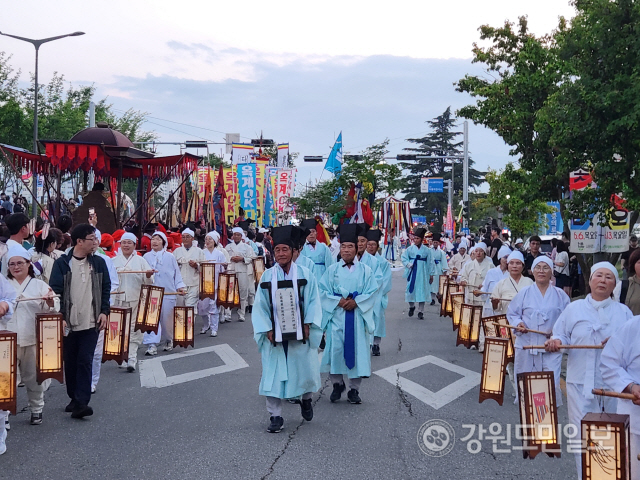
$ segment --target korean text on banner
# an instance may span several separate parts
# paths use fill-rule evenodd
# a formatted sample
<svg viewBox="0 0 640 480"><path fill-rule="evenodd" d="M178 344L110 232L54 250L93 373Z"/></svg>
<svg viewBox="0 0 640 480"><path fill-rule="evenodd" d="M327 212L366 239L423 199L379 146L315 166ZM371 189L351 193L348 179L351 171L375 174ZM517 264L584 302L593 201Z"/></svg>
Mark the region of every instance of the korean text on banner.
<svg viewBox="0 0 640 480"><path fill-rule="evenodd" d="M277 183L276 198L277 210L279 213L283 213L285 208L287 205L292 192L291 188L293 180L293 169L280 169L278 172Z"/></svg>
<svg viewBox="0 0 640 480"><path fill-rule="evenodd" d="M237 143L232 145L232 163L235 164L247 163L251 161L254 150L253 145L249 144L243 144Z"/></svg>
<svg viewBox="0 0 640 480"><path fill-rule="evenodd" d="M267 203L268 201L268 225L273 227L276 223L277 211L277 202L276 204L277 192L278 170L277 168L270 167L268 170L268 181L269 187Z"/></svg>
<svg viewBox="0 0 640 480"><path fill-rule="evenodd" d="M600 238L601 230L598 224L598 216L593 216L586 220L574 219L570 219L570 230L571 234L570 243L570 251L574 253L595 253L601 251ZM570 189L571 193L582 190L586 188L595 188L590 172L581 169L570 173Z"/></svg>
<svg viewBox="0 0 640 480"><path fill-rule="evenodd" d="M265 200L265 194L266 190L265 185L265 179L266 165L262 164L256 164L256 201L257 217L256 221L257 225L262 225L264 222Z"/></svg>
<svg viewBox="0 0 640 480"><path fill-rule="evenodd" d="M224 182L224 186L226 195L225 204L225 218L228 225L233 225L238 215L238 190L236 170L235 166L223 168Z"/></svg>
<svg viewBox="0 0 640 480"><path fill-rule="evenodd" d="M241 164L237 165L238 185L238 194L240 207L244 210L244 218L256 220L257 218L256 180L256 164L249 163L247 164Z"/></svg>

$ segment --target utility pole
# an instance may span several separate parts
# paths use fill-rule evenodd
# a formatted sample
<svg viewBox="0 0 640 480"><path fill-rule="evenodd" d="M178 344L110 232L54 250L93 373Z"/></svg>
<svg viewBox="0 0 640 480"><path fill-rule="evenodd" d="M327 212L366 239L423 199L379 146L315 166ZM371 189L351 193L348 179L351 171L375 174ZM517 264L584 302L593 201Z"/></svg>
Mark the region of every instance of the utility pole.
<svg viewBox="0 0 640 480"><path fill-rule="evenodd" d="M465 119L464 124L463 145L463 190L463 205L468 205L468 190L469 186L468 173L468 151L469 153L468 144L468 121ZM463 218L463 228L468 228L468 219L466 215Z"/></svg>

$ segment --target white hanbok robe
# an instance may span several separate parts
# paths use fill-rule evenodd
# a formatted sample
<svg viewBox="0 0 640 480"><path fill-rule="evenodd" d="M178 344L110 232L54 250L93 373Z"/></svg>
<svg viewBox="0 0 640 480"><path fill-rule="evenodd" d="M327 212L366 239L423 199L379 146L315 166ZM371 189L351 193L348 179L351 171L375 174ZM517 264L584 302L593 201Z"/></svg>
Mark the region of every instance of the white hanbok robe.
<svg viewBox="0 0 640 480"><path fill-rule="evenodd" d="M0 330L7 330L7 323L10 321L14 311L15 302L17 295L16 291L8 280L0 273L0 302L6 302L9 308L4 316L0 317ZM0 410L0 437L6 437L5 423L4 421L8 416L10 412L6 411ZM6 257L6 255L2 258Z"/></svg>
<svg viewBox="0 0 640 480"><path fill-rule="evenodd" d="M470 257L465 251L465 255L461 255L460 253L455 253L449 261L448 265L450 270L456 270L459 272L461 271L463 266L470 261Z"/></svg>
<svg viewBox="0 0 640 480"><path fill-rule="evenodd" d="M500 265L489 270L486 275L479 290L490 293L481 296L485 301L483 307L483 311L482 315L483 317L495 315L490 299L492 293L498 283L509 276L508 270L502 271Z"/></svg>
<svg viewBox="0 0 640 480"><path fill-rule="evenodd" d="M400 260L400 256L401 244L399 238L396 236L394 236L391 242L387 243L384 248L385 254L385 259L393 263Z"/></svg>
<svg viewBox="0 0 640 480"><path fill-rule="evenodd" d="M589 294L586 298L572 302L562 313L554 325L552 339L559 339L565 345L599 345L618 331L632 317L632 313L627 306L610 299L603 308L597 310L591 302ZM599 367L602 350L592 349L569 349L568 354L566 380L569 422L580 429L580 421L587 412L600 412L603 404L606 412L615 413L617 399L607 397L597 398L590 392L594 388L605 388ZM576 454L576 463L579 473L581 470L580 454Z"/></svg>
<svg viewBox="0 0 640 480"><path fill-rule="evenodd" d="M601 354L600 372L603 380L613 391L621 393L632 382L640 384L640 316L634 316L612 334ZM631 460L631 479L640 478L640 462L637 457L640 452L640 406L633 404L631 400L617 399L617 414L630 415L631 450L630 454Z"/></svg>
<svg viewBox="0 0 640 480"><path fill-rule="evenodd" d="M308 257L303 255L299 255L295 262L298 265L300 265L306 268L311 272L314 272L315 268L315 265L313 261Z"/></svg>
<svg viewBox="0 0 640 480"><path fill-rule="evenodd" d="M132 309L132 317L130 329L129 350L128 364L135 367L137 362L137 351L143 340L143 332L134 330L138 311L141 286L153 284L154 276L147 278L146 274L118 274L120 286L119 291L124 292L111 297L115 300L115 306ZM128 271L148 271L152 269L146 259L134 252L127 258L123 254L121 249L118 253L112 260L115 268L117 272Z"/></svg>
<svg viewBox="0 0 640 480"><path fill-rule="evenodd" d="M551 333L557 320L560 315L570 303L570 299L562 289L549 285L543 297L538 287L535 283L520 291L511 301L507 310L507 318L512 327L524 322L527 328ZM514 331L516 337L515 342L515 354L514 369L516 377L520 373L528 372L553 371L555 383L557 406L562 405L562 394L560 388L560 378L562 359L562 352L552 353L541 350L524 350L523 346L536 345L544 345L547 339L545 335L534 333L519 333Z"/></svg>
<svg viewBox="0 0 640 480"><path fill-rule="evenodd" d="M369 267L356 260L352 266L347 267L343 260L330 266L319 282L320 294L323 314L322 329L326 334L326 344L321 364L321 371L333 374L346 374L350 378L369 377L371 373L370 336L375 331L375 324L373 310L376 300L375 294L378 287L373 273ZM346 297L357 292L355 299L357 306L353 311L354 316L355 367L349 369L345 363L344 354L346 311L337 305L341 299Z"/></svg>
<svg viewBox="0 0 640 480"><path fill-rule="evenodd" d="M253 297L255 292L255 284L253 272L252 260L254 256L254 251L248 244L240 242L237 244L233 241L227 244L225 248L230 257L239 256L244 259L240 262L230 262L228 266L228 271L236 274L239 288L240 299L241 305L238 311L239 318L244 320L245 316L245 310L250 301Z"/></svg>
<svg viewBox="0 0 640 480"><path fill-rule="evenodd" d="M318 350L322 337L321 325L322 321L320 297L314 274L304 267L297 264L297 279L307 279L307 284L299 289L304 301L301 307L305 324L309 324L309 338L305 342L294 340L272 344L267 337L267 333L273 329L271 303L271 290L259 286L252 314L254 336L261 354L262 368L262 375L259 388L259 395L284 399L296 398L304 394L318 391L321 385L320 368L318 360ZM273 281L275 275L278 281L287 279L292 280L292 270L287 276L280 267L271 267L263 273L261 283Z"/></svg>
<svg viewBox="0 0 640 480"><path fill-rule="evenodd" d="M323 276L327 268L333 264L334 262L331 252L326 245L316 240L315 247L307 242L303 248L301 254L309 258L315 264L314 273L318 279Z"/></svg>
<svg viewBox="0 0 640 480"><path fill-rule="evenodd" d="M402 253L401 258L404 269L403 277L407 279L407 284L405 292L405 301L412 303L417 302L422 303L431 300L431 289L430 282L433 272L432 250L423 244L419 248L413 244ZM411 283L415 275L413 291L411 291ZM437 284L437 279L432 280Z"/></svg>
<svg viewBox="0 0 640 480"><path fill-rule="evenodd" d="M482 296L476 297L473 293L474 290L481 290L480 286L481 286L487 273L490 269L495 268L492 261L487 256L481 263L476 260L474 260L466 265L464 270L460 274L461 281L466 281L468 286L465 289L465 303L472 305L481 305L485 302Z"/></svg>
<svg viewBox="0 0 640 480"><path fill-rule="evenodd" d="M94 352L92 367L92 387L95 388L99 381L102 362L102 358L104 347L104 341L105 331L101 330L98 335L98 338ZM98 250L95 254L103 259L107 267L111 283L111 292L119 292L119 280L116 269L111 258ZM111 295L110 300L110 305L114 305L115 301L114 295Z"/></svg>
<svg viewBox="0 0 640 480"><path fill-rule="evenodd" d="M31 256L31 261L39 263L42 268L42 273L37 277L41 280L48 284L55 261L53 258L48 255L41 253L36 253L34 248L29 253L33 252ZM36 275L39 270L36 269Z"/></svg>
<svg viewBox="0 0 640 480"><path fill-rule="evenodd" d="M175 292L179 289L186 288L182 278L178 264L174 256L165 250L158 252L152 251L145 254L144 258L156 272L154 275L154 286L164 287L166 293ZM160 326L157 334L153 333L145 333L143 343L149 345L157 345L163 341L173 342L173 311L176 304L176 295L168 296L165 295L162 301Z"/></svg>
<svg viewBox="0 0 640 480"><path fill-rule="evenodd" d="M214 278L216 297L215 299L205 298L197 302L197 314L203 316L204 320L204 328L211 328L212 333L218 331L219 321L219 308L217 305L217 290L219 274L225 271L226 267L220 264L216 264ZM226 261L225 257L221 251L215 248L211 252L206 248L202 249L203 260L220 263L225 263Z"/></svg>
<svg viewBox="0 0 640 480"><path fill-rule="evenodd" d="M533 284L533 280L523 275L521 276L519 281L516 281L508 275L497 283L492 291L491 298L498 298L504 300L499 302L497 308L492 310L494 315L506 314L510 301L523 289Z"/></svg>
<svg viewBox="0 0 640 480"><path fill-rule="evenodd" d="M439 287L439 276L443 274L448 267L447 261L446 254L440 247L436 249L431 249L432 253L433 270L434 281L430 285L430 290L432 294L437 294Z"/></svg>
<svg viewBox="0 0 640 480"><path fill-rule="evenodd" d="M185 296L177 299L177 304L181 306L196 306L198 301L199 295L200 272L199 267L193 268L189 263L189 261L201 262L205 257L202 249L194 245L188 250L183 245L173 251L174 256L180 269L181 276L187 288L187 292Z"/></svg>

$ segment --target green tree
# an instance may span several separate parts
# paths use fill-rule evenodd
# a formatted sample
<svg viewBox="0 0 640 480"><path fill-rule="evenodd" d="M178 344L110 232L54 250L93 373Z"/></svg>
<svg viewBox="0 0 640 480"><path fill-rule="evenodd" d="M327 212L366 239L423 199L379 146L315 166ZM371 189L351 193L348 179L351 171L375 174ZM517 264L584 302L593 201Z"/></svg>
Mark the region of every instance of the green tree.
<svg viewBox="0 0 640 480"><path fill-rule="evenodd" d="M489 170L486 175L486 179L490 187L489 193L484 201L496 208L501 215L503 223L509 227L514 237L523 237L539 231L541 215L554 212L553 208L548 206L546 202L529 193L526 189L522 189L522 184L527 182L527 172L514 167L513 163L509 163L502 171Z"/></svg>
<svg viewBox="0 0 640 480"><path fill-rule="evenodd" d="M520 17L517 26L507 21L502 27L496 28L486 25L480 27L480 38L491 43L485 49L474 42L472 63L482 63L489 77L468 75L456 83L457 91L467 93L477 102L459 109L456 113L494 131L511 147L510 154L517 157L520 167L526 174L521 188L528 189L542 200L562 200L564 192L568 191L568 169L558 157L557 152L550 140L552 132L548 124L537 122L538 117L552 95L558 90L564 71L564 63L559 56L556 38L564 34L567 25L561 17L556 34L537 37L528 31L527 17Z"/></svg>
<svg viewBox="0 0 640 480"><path fill-rule="evenodd" d="M272 166L276 166L278 165L277 161L278 157L277 152L277 145L263 147L263 156L270 158L269 165ZM287 168L295 168L295 160L299 157L299 152L290 152L289 154Z"/></svg>
<svg viewBox="0 0 640 480"><path fill-rule="evenodd" d="M291 198L290 202L296 206L296 215L300 218L308 218L323 213L333 216L344 208L344 204L341 190L335 179L319 181L316 185L309 187L300 187L302 190L300 195Z"/></svg>
<svg viewBox="0 0 640 480"><path fill-rule="evenodd" d="M403 149L423 157L414 161L401 163L402 167L409 171L404 180L405 199L415 202L414 211L419 214L426 215L428 220L433 215L438 229L441 224L442 216L446 214L448 201L448 195L446 187L444 193L421 193L421 177L441 177L446 180L451 179L451 167L454 163L454 198L462 199L463 176L462 161L458 159L429 158L429 157L456 156L462 156L463 141L455 141L464 132L456 131L456 118L452 116L450 106L441 115L427 122L432 131L421 138L411 138L406 140L417 146ZM473 168L474 161L469 158L469 186L473 190L483 182L482 173ZM454 209L458 202L454 201Z"/></svg>

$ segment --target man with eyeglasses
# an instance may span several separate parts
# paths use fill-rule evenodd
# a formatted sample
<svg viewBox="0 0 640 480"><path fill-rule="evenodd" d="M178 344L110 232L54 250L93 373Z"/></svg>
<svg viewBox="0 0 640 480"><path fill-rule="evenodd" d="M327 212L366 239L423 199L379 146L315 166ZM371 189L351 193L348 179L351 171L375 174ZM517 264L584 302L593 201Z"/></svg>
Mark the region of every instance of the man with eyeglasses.
<svg viewBox="0 0 640 480"><path fill-rule="evenodd" d="M111 283L107 266L104 260L92 253L98 242L95 228L88 224L79 224L70 232L73 246L68 253L61 256L54 264L50 280L50 285L54 292L61 297L61 311L65 320L67 334L64 340L64 359L67 393L71 400L65 409L74 418L79 419L93 414L92 408L88 405L91 397L92 362L98 338L99 331L105 329L108 321Z"/></svg>

